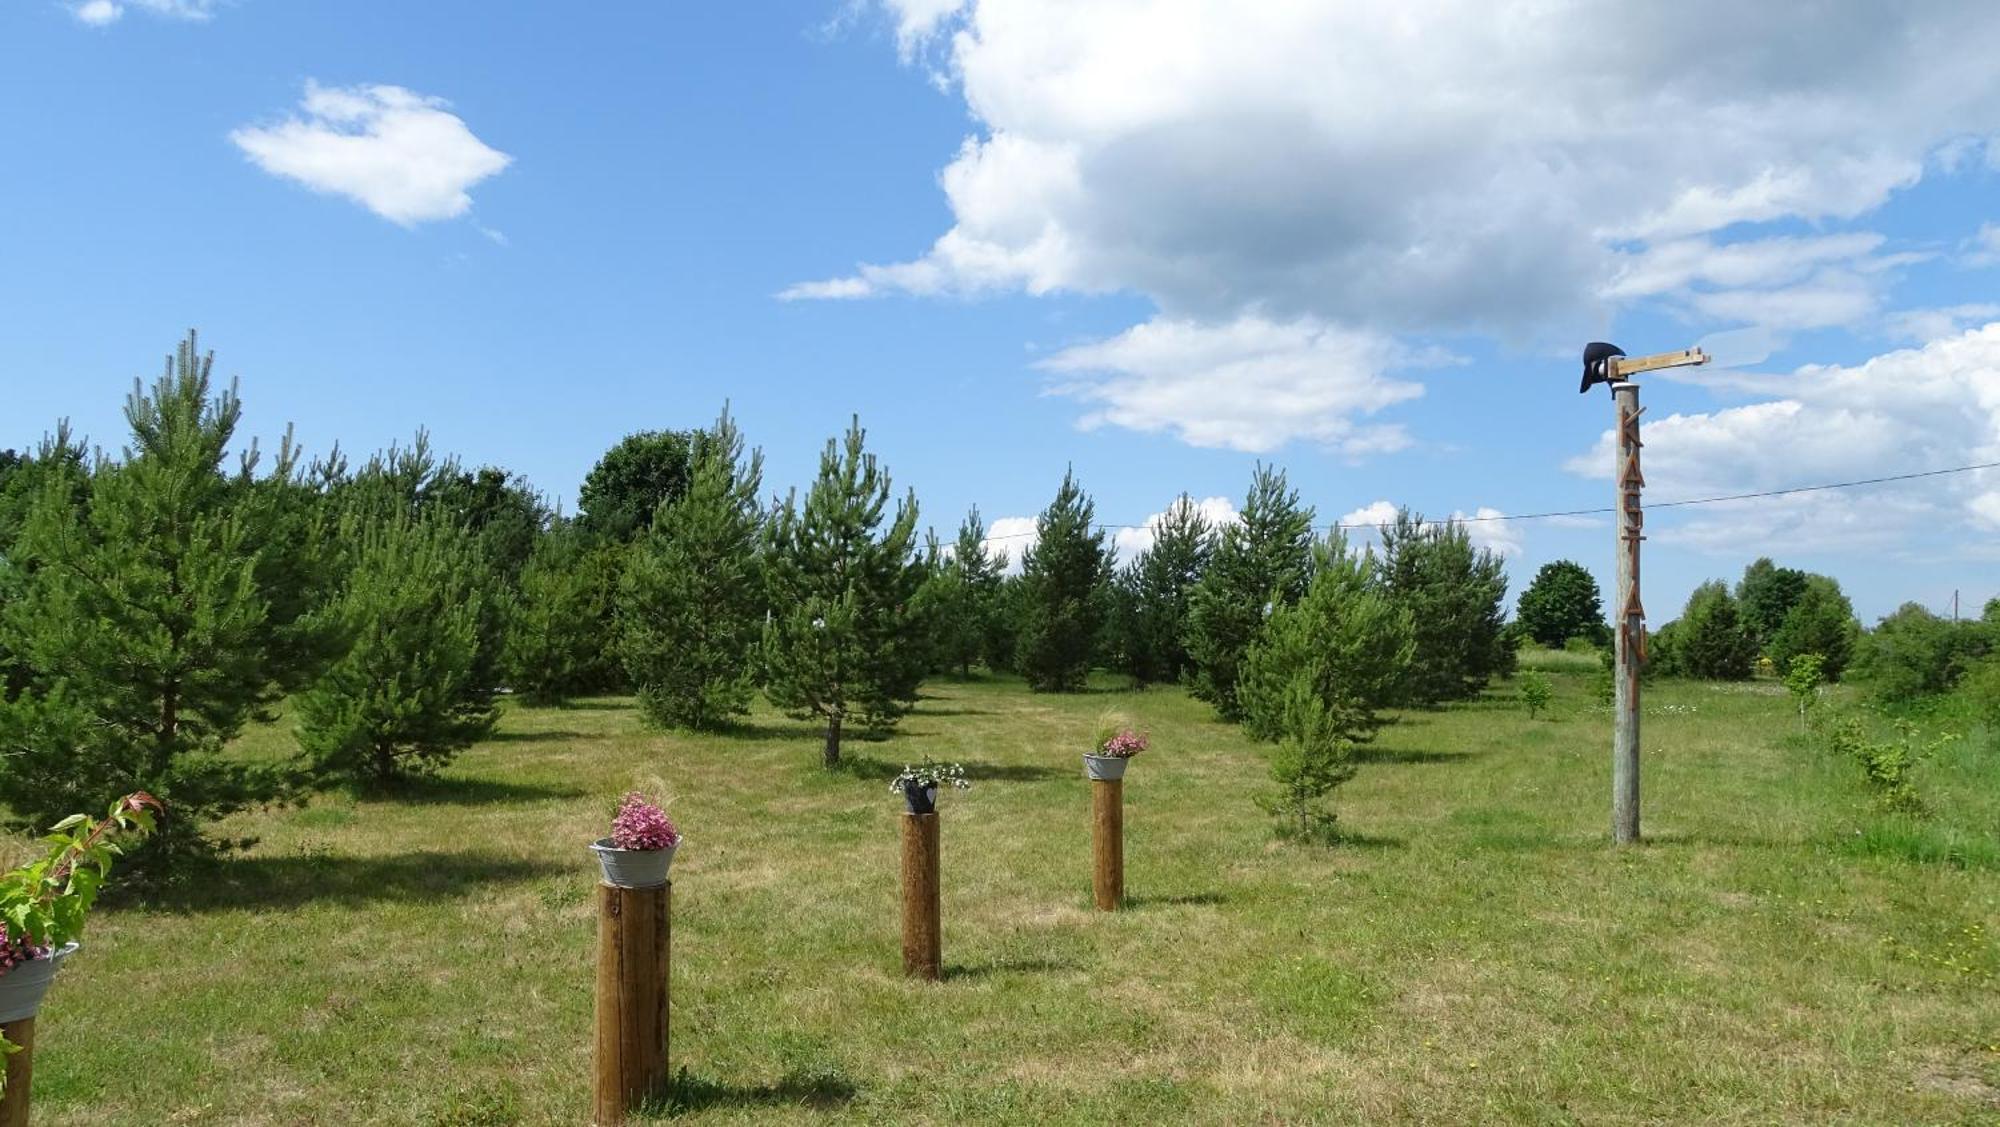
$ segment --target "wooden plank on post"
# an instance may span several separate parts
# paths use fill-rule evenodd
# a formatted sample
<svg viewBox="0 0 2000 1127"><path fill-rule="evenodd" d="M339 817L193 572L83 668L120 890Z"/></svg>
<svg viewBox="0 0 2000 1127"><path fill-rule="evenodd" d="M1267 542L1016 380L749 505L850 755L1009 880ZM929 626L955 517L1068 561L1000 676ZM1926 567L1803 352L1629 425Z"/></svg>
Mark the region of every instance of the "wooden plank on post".
<svg viewBox="0 0 2000 1127"><path fill-rule="evenodd" d="M903 896L902 909L902 950L905 973L912 977L935 981L941 977L941 924L939 838L939 816L935 812L926 814L903 814L902 819L901 880Z"/></svg>
<svg viewBox="0 0 2000 1127"><path fill-rule="evenodd" d="M0 1127L28 1127L32 1087L32 1068L36 1019L29 1017L0 1025L0 1034L20 1049L5 1059L5 1095L0 1097Z"/></svg>
<svg viewBox="0 0 2000 1127"><path fill-rule="evenodd" d="M1613 801L1613 839L1620 845L1636 843L1640 837L1640 665L1644 658L1645 636L1644 614L1640 591L1640 552L1643 532L1641 448L1637 384L1623 382L1612 385L1617 421L1617 574L1614 688ZM1622 374L1632 369L1621 360L1618 371Z"/></svg>
<svg viewBox="0 0 2000 1127"><path fill-rule="evenodd" d="M1093 807L1093 891L1095 906L1098 910L1115 911L1122 907L1123 893L1122 803L1122 779L1097 779L1092 781Z"/></svg>

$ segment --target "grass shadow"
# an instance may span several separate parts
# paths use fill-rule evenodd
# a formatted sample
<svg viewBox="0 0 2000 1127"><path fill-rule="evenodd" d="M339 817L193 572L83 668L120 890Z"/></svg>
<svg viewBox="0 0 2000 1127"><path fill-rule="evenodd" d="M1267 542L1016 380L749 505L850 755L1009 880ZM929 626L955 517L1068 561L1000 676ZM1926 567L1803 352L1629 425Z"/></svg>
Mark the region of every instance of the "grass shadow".
<svg viewBox="0 0 2000 1127"><path fill-rule="evenodd" d="M581 797L587 792L574 786L515 782L485 778L450 776L412 776L386 785L371 787L356 794L364 801L395 802L413 805L476 805L530 802Z"/></svg>
<svg viewBox="0 0 2000 1127"><path fill-rule="evenodd" d="M418 852L385 857L351 858L320 852L303 852L293 855L222 858L187 874L184 880L152 891L145 899L145 906L190 913L243 909L282 910L323 903L358 905L384 901L421 902L464 896L490 885L521 883L573 872L576 866L475 852Z"/></svg>
<svg viewBox="0 0 2000 1127"><path fill-rule="evenodd" d="M969 781L1023 782L1044 782L1083 777L1081 768L1064 768L1035 764L1000 764L966 763L963 768Z"/></svg>
<svg viewBox="0 0 2000 1127"><path fill-rule="evenodd" d="M480 742L487 743L530 743L588 739L593 737L585 733L568 729L554 729L523 731L518 731L502 728L489 734Z"/></svg>
<svg viewBox="0 0 2000 1127"><path fill-rule="evenodd" d="M1444 752L1415 749L1387 749L1375 747L1364 747L1355 750L1353 757L1356 762L1366 764L1439 764L1465 762L1479 757L1482 752Z"/></svg>
<svg viewBox="0 0 2000 1127"><path fill-rule="evenodd" d="M976 980L1002 974L1026 974L1079 970L1079 963L1036 957L1032 958L1003 959L977 964L946 964L939 969L942 981Z"/></svg>
<svg viewBox="0 0 2000 1127"><path fill-rule="evenodd" d="M671 1081L664 1096L645 1110L672 1118L718 1108L765 1108L794 1107L825 1111L837 1110L852 1102L860 1093L857 1085L834 1068L790 1069L774 1083L759 1085L734 1085L693 1073L683 1066Z"/></svg>
<svg viewBox="0 0 2000 1127"><path fill-rule="evenodd" d="M560 708L564 709L584 711L631 711L637 706L628 698L593 698L572 700Z"/></svg>
<svg viewBox="0 0 2000 1127"><path fill-rule="evenodd" d="M1127 909L1160 907L1212 906L1228 903L1231 897L1215 892L1195 893L1158 896L1127 896L1123 903Z"/></svg>

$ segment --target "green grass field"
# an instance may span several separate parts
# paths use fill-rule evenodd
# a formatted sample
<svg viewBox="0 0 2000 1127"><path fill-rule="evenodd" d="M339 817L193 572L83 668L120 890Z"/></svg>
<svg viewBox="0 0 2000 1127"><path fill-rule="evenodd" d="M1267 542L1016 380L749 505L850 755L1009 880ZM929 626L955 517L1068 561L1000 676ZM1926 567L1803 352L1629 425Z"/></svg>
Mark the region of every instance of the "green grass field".
<svg viewBox="0 0 2000 1127"><path fill-rule="evenodd" d="M1251 796L1266 785L1262 751L1177 690L1034 697L1013 681L936 682L892 741L850 744L847 771L821 771L813 730L765 712L737 736L691 737L646 731L626 700L506 712L499 733L433 782L391 801L333 796L231 825L261 843L168 902L104 910L43 1011L35 1068L41 1124L580 1124L589 1094L594 864L585 849L627 787L663 788L687 837L675 865L672 1063L684 1076L660 1116L705 1121L1088 1122L1994 1122L2000 1118L2000 754L1965 741L1921 776L1939 815L1924 825L1874 816L1853 767L1809 747L1776 686L1664 684L1649 689L1644 739L1646 846L1620 851L1607 845L1609 713L1589 703L1590 666L1558 672L1555 716L1529 722L1506 684L1462 707L1402 715L1337 800L1350 841L1332 850L1277 842ZM904 981L897 946L895 769L927 753L966 763L975 788L943 798L945 982ZM1077 758L1107 708L1131 712L1154 736L1126 782L1129 911L1090 911L1087 787ZM245 754L287 751L288 731L253 732Z"/></svg>

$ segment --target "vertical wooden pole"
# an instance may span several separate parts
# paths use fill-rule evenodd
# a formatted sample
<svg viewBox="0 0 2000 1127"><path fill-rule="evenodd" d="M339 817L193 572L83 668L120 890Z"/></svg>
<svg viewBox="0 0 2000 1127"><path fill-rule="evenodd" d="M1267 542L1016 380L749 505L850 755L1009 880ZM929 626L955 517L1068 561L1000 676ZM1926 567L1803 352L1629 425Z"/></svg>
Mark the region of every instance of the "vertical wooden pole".
<svg viewBox="0 0 2000 1127"><path fill-rule="evenodd" d="M935 981L941 976L941 931L939 822L937 813L903 815L901 832L902 950L904 969L907 976Z"/></svg>
<svg viewBox="0 0 2000 1127"><path fill-rule="evenodd" d="M6 1058L4 1096L0 1096L0 1127L26 1127L29 1121L35 1027L36 1018L29 1017L0 1025L0 1033L20 1049Z"/></svg>
<svg viewBox="0 0 2000 1127"><path fill-rule="evenodd" d="M1122 907L1124 875L1122 839L1122 779L1092 779L1093 890L1097 910L1114 911Z"/></svg>
<svg viewBox="0 0 2000 1127"><path fill-rule="evenodd" d="M1640 595L1640 548L1643 536L1641 449L1637 384L1614 381L1612 388L1617 418L1617 478L1619 498L1617 512L1617 628L1615 632L1613 784L1613 831L1616 844L1635 844L1640 837L1640 670L1645 657L1644 611Z"/></svg>
<svg viewBox="0 0 2000 1127"><path fill-rule="evenodd" d="M671 882L656 888L623 888L600 883L593 1100L593 1122L602 1125L623 1124L628 1110L663 1087L667 1078L669 1015Z"/></svg>

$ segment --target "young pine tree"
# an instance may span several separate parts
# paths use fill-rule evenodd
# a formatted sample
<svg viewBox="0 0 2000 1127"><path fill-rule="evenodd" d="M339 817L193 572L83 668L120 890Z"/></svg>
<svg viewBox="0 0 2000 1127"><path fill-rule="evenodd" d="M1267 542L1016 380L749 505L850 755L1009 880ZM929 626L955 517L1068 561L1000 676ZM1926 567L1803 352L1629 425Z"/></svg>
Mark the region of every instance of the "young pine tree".
<svg viewBox="0 0 2000 1127"><path fill-rule="evenodd" d="M1427 522L1405 508L1382 533L1381 581L1388 598L1408 612L1414 629L1415 651L1406 688L1406 700L1426 704L1475 697L1493 676L1511 672L1514 652L1502 637L1507 579L1502 559L1490 550L1473 548L1467 530L1460 524Z"/></svg>
<svg viewBox="0 0 2000 1127"><path fill-rule="evenodd" d="M1008 559L1006 551L990 552L985 545L986 529L976 505L961 523L949 558L944 561L933 582L936 586L934 632L937 643L937 658L944 667L956 669L961 678L969 677L972 665L980 661L988 646L999 588Z"/></svg>
<svg viewBox="0 0 2000 1127"><path fill-rule="evenodd" d="M517 589L507 607L507 630L501 666L509 686L530 706L561 706L575 696L601 688L600 664L606 623L611 617L618 587L617 546L592 545L572 524L561 524L539 538L520 574Z"/></svg>
<svg viewBox="0 0 2000 1127"><path fill-rule="evenodd" d="M767 527L766 552L772 613L765 623L762 650L769 698L795 716L824 722L823 763L830 768L839 764L844 731L853 719L878 732L888 731L914 701L930 646L913 628L910 603L923 577L922 563L914 557L917 508L914 493L905 496L884 528L891 488L890 476L864 448L865 433L856 418L843 440L828 440L817 477L801 505L795 492L777 509Z"/></svg>
<svg viewBox="0 0 2000 1127"><path fill-rule="evenodd" d="M1186 635L1187 656L1193 671L1189 686L1194 695L1213 704L1225 719L1238 720L1242 715L1237 698L1237 682L1244 657L1275 609L1297 602L1311 579L1314 550L1313 509L1300 506L1297 492L1289 488L1282 469L1258 465L1238 523L1222 527L1206 569L1190 595Z"/></svg>
<svg viewBox="0 0 2000 1127"><path fill-rule="evenodd" d="M1335 738L1349 744L1367 743L1383 721L1381 710L1397 701L1414 661L1415 643L1409 612L1393 603L1381 588L1372 555L1350 551L1343 535L1336 531L1316 549L1317 564L1308 590L1298 602L1275 609L1265 629L1246 654L1238 687L1245 732L1266 742L1306 735L1296 724L1297 693L1307 692L1329 719Z"/></svg>
<svg viewBox="0 0 2000 1127"><path fill-rule="evenodd" d="M1127 671L1138 684L1179 682L1190 666L1186 642L1192 595L1207 566L1212 549L1212 528L1188 495L1183 493L1156 522L1154 543L1134 559L1121 577L1129 589L1129 609L1122 648Z"/></svg>
<svg viewBox="0 0 2000 1127"><path fill-rule="evenodd" d="M651 722L673 728L712 730L749 711L764 610L759 545L762 521L758 498L762 477L762 451L743 456L743 439L725 410L699 449L692 478L683 497L664 505L633 552L621 586L618 616L623 662L638 693L642 712Z"/></svg>
<svg viewBox="0 0 2000 1127"><path fill-rule="evenodd" d="M1395 701L1415 648L1407 613L1391 604L1376 587L1372 557L1349 552L1343 537L1336 531L1317 551L1319 562L1309 588L1298 603L1274 610L1267 627L1245 656L1239 690L1247 733L1278 745L1270 767L1279 791L1260 799L1260 805L1280 820L1280 830L1306 839L1331 840L1335 816L1324 804L1326 797L1355 774L1354 749L1370 740L1383 722L1380 710Z"/></svg>
<svg viewBox="0 0 2000 1127"><path fill-rule="evenodd" d="M490 684L480 673L480 631L490 572L466 530L441 513L386 518L362 526L352 569L338 598L320 612L328 626L347 642L345 651L297 700L297 738L322 778L362 785L379 785L437 769L490 731L496 718Z"/></svg>
<svg viewBox="0 0 2000 1127"><path fill-rule="evenodd" d="M1055 498L1037 519L1038 541L1025 554L1022 581L1022 613L1017 662L1032 691L1073 692L1083 689L1105 618L1104 586L1109 577L1110 558L1102 531L1093 530L1094 504L1067 471Z"/></svg>
<svg viewBox="0 0 2000 1127"><path fill-rule="evenodd" d="M48 472L8 558L12 589L0 621L0 649L16 667L11 692L0 695L1 800L21 822L38 827L138 788L165 801L171 814L144 847L150 863L215 848L202 831L225 814L286 796L295 781L287 771L224 755L224 746L270 703L288 669L259 578L262 509L245 503L247 470L233 478L220 468L242 410L234 388L211 395L212 354L201 354L191 332L150 392L136 385L124 411L133 436L121 459L85 471L80 461L53 450L40 460Z"/></svg>

